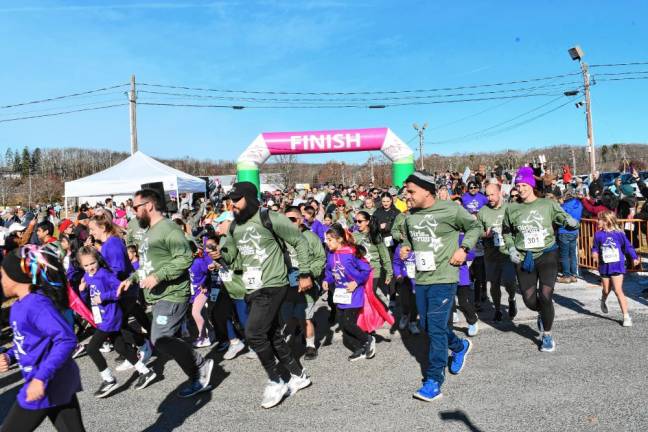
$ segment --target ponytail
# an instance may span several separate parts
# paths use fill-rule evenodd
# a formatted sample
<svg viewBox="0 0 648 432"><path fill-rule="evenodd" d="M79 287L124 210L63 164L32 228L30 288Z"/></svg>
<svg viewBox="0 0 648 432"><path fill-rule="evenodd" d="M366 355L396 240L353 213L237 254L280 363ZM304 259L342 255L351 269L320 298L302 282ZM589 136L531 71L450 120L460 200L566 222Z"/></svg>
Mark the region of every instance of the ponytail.
<svg viewBox="0 0 648 432"><path fill-rule="evenodd" d="M343 245L352 248L356 257L360 259L364 257L367 251L365 249L362 245L356 245L352 234L339 223L335 223L327 230L326 234L338 239L340 239Z"/></svg>

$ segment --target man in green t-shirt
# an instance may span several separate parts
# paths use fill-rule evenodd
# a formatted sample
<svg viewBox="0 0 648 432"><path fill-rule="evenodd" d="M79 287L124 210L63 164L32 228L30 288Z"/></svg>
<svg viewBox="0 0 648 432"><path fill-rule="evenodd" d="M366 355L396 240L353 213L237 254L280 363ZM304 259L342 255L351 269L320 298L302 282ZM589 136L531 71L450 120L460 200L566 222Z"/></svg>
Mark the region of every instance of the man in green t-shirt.
<svg viewBox="0 0 648 432"><path fill-rule="evenodd" d="M450 374L459 374L463 368L466 357L472 347L472 342L459 338L447 324L456 293L459 273L458 267L466 261L467 252L474 247L482 231L476 220L462 207L451 201L437 201L435 196L436 188L434 178L417 171L405 180L405 187L412 207L411 214L406 217L402 250L407 254L413 250L416 263L416 302L420 317L420 324L427 333L429 341L428 366L425 372L423 386L414 394L415 398L426 401L434 400L441 396L441 386L445 378L445 368L449 365ZM465 234L460 246L458 241L460 231ZM451 351L449 360L447 350Z"/></svg>

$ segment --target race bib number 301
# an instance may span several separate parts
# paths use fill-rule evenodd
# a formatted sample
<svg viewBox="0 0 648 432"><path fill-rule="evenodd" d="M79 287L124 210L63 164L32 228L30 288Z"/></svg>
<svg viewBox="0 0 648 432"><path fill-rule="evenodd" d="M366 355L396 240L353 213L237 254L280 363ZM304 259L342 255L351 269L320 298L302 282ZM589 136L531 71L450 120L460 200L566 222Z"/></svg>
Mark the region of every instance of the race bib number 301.
<svg viewBox="0 0 648 432"><path fill-rule="evenodd" d="M535 249L544 247L544 237L540 231L534 231L530 232L524 233L524 248L528 250L529 249Z"/></svg>

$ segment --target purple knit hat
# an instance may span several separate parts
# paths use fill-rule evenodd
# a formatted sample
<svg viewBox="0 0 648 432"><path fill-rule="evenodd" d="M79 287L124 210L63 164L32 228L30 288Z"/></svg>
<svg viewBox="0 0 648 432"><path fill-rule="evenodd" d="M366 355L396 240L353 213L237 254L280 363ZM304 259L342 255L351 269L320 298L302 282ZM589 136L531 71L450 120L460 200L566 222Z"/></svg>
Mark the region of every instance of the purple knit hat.
<svg viewBox="0 0 648 432"><path fill-rule="evenodd" d="M534 188L536 187L536 182L534 176L533 169L527 166L523 166L518 169L515 179L515 184L525 183Z"/></svg>

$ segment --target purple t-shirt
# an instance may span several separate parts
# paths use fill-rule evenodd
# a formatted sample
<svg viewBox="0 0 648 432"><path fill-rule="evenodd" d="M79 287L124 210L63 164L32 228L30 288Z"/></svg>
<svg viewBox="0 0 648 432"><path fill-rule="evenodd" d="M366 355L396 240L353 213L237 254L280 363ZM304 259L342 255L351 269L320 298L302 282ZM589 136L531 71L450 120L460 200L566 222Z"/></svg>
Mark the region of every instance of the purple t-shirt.
<svg viewBox="0 0 648 432"><path fill-rule="evenodd" d="M461 199L463 207L471 214L478 213L479 209L488 203L488 198L480 192L472 196L468 191L462 195Z"/></svg>
<svg viewBox="0 0 648 432"><path fill-rule="evenodd" d="M13 304L10 311L10 322L14 335L14 344L7 353L10 358L19 364L25 383L17 395L17 402L23 409L36 410L66 404L70 402L74 394L82 390L79 370L71 355L77 344L77 340L72 329L48 297L36 292L27 295ZM39 379L45 383L45 396L38 401L26 402L26 387L33 378Z"/></svg>
<svg viewBox="0 0 648 432"><path fill-rule="evenodd" d="M625 266L625 253L631 256L633 260L637 258L636 251L630 243L624 233L619 231L597 231L594 236L592 252L598 254L599 258L599 271L600 275L609 275L615 273L625 274Z"/></svg>
<svg viewBox="0 0 648 432"><path fill-rule="evenodd" d="M324 280L328 282L330 296L335 288L345 288L348 282L355 281L358 285L352 294L352 299L350 304L338 304L339 309L356 308L361 308L364 304L364 286L372 269L371 265L364 260L358 258L351 252L339 252L329 254L325 269L325 275Z"/></svg>
<svg viewBox="0 0 648 432"><path fill-rule="evenodd" d="M120 281L122 281L129 277L133 273L133 268L128 256L126 247L124 243L120 238L113 236L109 236L108 238L101 247L101 254L104 259L112 271Z"/></svg>
<svg viewBox="0 0 648 432"><path fill-rule="evenodd" d="M189 270L191 285L191 294L190 303L192 303L201 291L201 287L206 287L207 279L209 272L208 266L212 260L206 255L202 257L195 257Z"/></svg>
<svg viewBox="0 0 648 432"><path fill-rule="evenodd" d="M105 332L115 332L120 330L122 322L122 312L118 302L117 292L120 282L114 274L104 268L100 268L95 274L91 276L87 273L83 276L87 286L83 292L83 296L91 300L96 294L100 294L101 302L98 306L101 317L101 322L96 327Z"/></svg>
<svg viewBox="0 0 648 432"><path fill-rule="evenodd" d="M400 259L400 251L403 244L398 244L394 252L392 262L394 277L398 278L399 277L408 278L407 269L407 265L415 266L415 256L413 251L410 251L405 260ZM409 278L413 290L415 286L415 278Z"/></svg>

